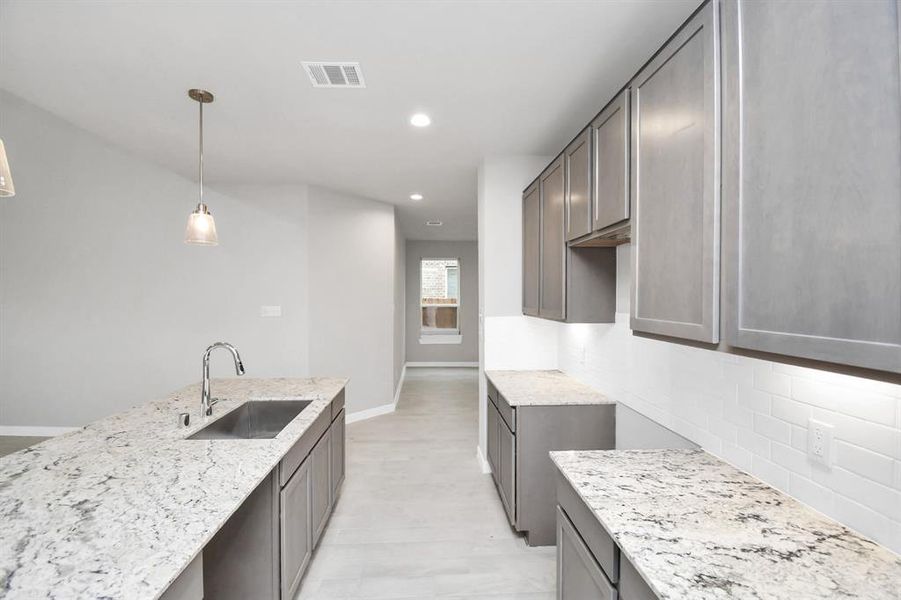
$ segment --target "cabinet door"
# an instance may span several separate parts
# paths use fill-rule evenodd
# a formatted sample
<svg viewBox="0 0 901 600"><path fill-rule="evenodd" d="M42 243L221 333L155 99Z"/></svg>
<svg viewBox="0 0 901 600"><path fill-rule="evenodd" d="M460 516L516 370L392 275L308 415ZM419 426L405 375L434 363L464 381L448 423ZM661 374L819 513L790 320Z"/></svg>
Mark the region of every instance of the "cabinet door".
<svg viewBox="0 0 901 600"><path fill-rule="evenodd" d="M557 600L577 600L594 599L617 600L617 591L607 579L602 570L563 511L558 506L556 510L557 520Z"/></svg>
<svg viewBox="0 0 901 600"><path fill-rule="evenodd" d="M633 277L631 326L633 330L706 342L718 342L718 324L720 211L719 186L719 90L717 2L708 2L670 41L632 83L631 109L632 113L631 190L633 197Z"/></svg>
<svg viewBox="0 0 901 600"><path fill-rule="evenodd" d="M540 177L541 220L540 273L539 316L552 319L564 320L565 316L565 248L564 227L565 205L564 198L565 184L563 157L561 154L545 171Z"/></svg>
<svg viewBox="0 0 901 600"><path fill-rule="evenodd" d="M488 461L492 472L492 476L499 485L498 480L499 462L498 458L499 454L499 432L498 428L499 422L498 413L494 404L489 399L487 407L487 447Z"/></svg>
<svg viewBox="0 0 901 600"><path fill-rule="evenodd" d="M591 144L591 130L589 126L576 138L564 152L566 182L565 186L566 208L566 240L572 240L591 233L592 228L590 195L591 197L591 165L592 161Z"/></svg>
<svg viewBox="0 0 901 600"><path fill-rule="evenodd" d="M538 316L539 312L540 277L540 246L541 230L540 207L540 195L539 184L536 182L526 190L523 197L523 315Z"/></svg>
<svg viewBox="0 0 901 600"><path fill-rule="evenodd" d="M511 524L516 525L515 510L516 499L515 495L516 473L515 450L515 436L501 419L498 418L500 472L500 483L501 495L508 518Z"/></svg>
<svg viewBox="0 0 901 600"><path fill-rule="evenodd" d="M817 0L800 3L759 0L748 2L731 0L724 5L723 41L724 65L724 199L725 335L727 343L740 347L901 373L901 96L899 92L899 5L896 0L850 1Z"/></svg>
<svg viewBox="0 0 901 600"><path fill-rule="evenodd" d="M337 498L340 486L344 479L345 475L345 410L341 409L337 416L331 425L330 439L331 447L331 470L330 474L331 484L331 500L333 505Z"/></svg>
<svg viewBox="0 0 901 600"><path fill-rule="evenodd" d="M280 493L280 532L281 598L293 598L299 586L303 574L310 560L313 546L310 509L311 505L311 488L310 467L311 461L307 458L296 471Z"/></svg>
<svg viewBox="0 0 901 600"><path fill-rule="evenodd" d="M331 487L330 474L331 468L330 445L330 437L331 429L325 432L311 452L310 457L311 501L311 522L313 547L315 547L326 525L331 508Z"/></svg>
<svg viewBox="0 0 901 600"><path fill-rule="evenodd" d="M593 141L592 164L593 168L592 207L593 221L592 226L595 231L601 230L630 218L629 172L630 134L629 111L629 90L625 90L607 106L591 125Z"/></svg>

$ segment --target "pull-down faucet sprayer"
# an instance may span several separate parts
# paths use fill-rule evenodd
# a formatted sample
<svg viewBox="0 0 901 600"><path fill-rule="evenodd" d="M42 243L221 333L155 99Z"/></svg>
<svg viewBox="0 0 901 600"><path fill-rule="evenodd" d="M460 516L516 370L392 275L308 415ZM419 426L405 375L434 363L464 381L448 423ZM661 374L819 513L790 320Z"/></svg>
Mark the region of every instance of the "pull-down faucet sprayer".
<svg viewBox="0 0 901 600"><path fill-rule="evenodd" d="M219 400L215 398L211 398L210 385L209 365L211 352L218 348L223 348L229 351L232 355L235 364L236 374L240 376L244 375L245 371L243 363L237 350L232 344L224 342L216 342L208 347L203 355L203 368L202 387L201 410L202 416L210 416L212 413L212 406Z"/></svg>

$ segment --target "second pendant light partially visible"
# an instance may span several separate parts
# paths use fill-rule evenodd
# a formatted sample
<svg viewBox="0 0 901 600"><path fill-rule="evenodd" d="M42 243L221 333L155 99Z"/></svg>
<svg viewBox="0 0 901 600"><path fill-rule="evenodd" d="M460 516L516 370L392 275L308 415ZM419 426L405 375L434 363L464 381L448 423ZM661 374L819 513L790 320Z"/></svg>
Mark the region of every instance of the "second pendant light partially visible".
<svg viewBox="0 0 901 600"><path fill-rule="evenodd" d="M184 242L187 244L209 246L218 245L218 238L213 217L203 199L203 104L213 102L214 98L213 94L205 90L199 89L189 89L188 96L199 103L199 202L196 208L189 216L186 229Z"/></svg>

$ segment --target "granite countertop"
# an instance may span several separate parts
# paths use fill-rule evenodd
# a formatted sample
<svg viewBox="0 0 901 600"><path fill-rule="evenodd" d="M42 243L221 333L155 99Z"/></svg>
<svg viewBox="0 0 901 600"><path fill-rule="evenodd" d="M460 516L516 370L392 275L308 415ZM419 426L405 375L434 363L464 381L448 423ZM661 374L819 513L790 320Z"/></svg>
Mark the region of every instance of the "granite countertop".
<svg viewBox="0 0 901 600"><path fill-rule="evenodd" d="M150 402L0 459L0 598L126 598L133 600L158 598L259 484L347 383L345 379L323 378L297 379L235 379L213 380L212 391L223 400L214 406L214 414L205 421L199 417L200 384L189 386L165 399ZM276 438L263 440L188 440L184 438L250 398L272 400L301 398L314 400ZM177 413L190 412L193 424L185 429L177 427Z"/></svg>
<svg viewBox="0 0 901 600"><path fill-rule="evenodd" d="M792 599L851 598L898 600L901 595L901 557L768 485L701 450L551 451L553 461L647 582L662 599Z"/></svg>
<svg viewBox="0 0 901 600"><path fill-rule="evenodd" d="M494 385L510 406L549 405L615 404L615 402L596 390L575 380L558 370L495 370L486 372L486 376Z"/></svg>

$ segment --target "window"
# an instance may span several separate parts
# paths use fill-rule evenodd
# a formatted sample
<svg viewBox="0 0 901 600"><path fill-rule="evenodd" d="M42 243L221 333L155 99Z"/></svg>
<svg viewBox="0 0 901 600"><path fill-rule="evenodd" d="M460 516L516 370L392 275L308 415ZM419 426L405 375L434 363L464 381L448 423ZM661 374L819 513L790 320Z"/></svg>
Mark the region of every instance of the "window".
<svg viewBox="0 0 901 600"><path fill-rule="evenodd" d="M421 330L422 337L438 335L460 336L459 320L460 300L460 264L458 259L440 258L442 259L422 259L420 272Z"/></svg>

